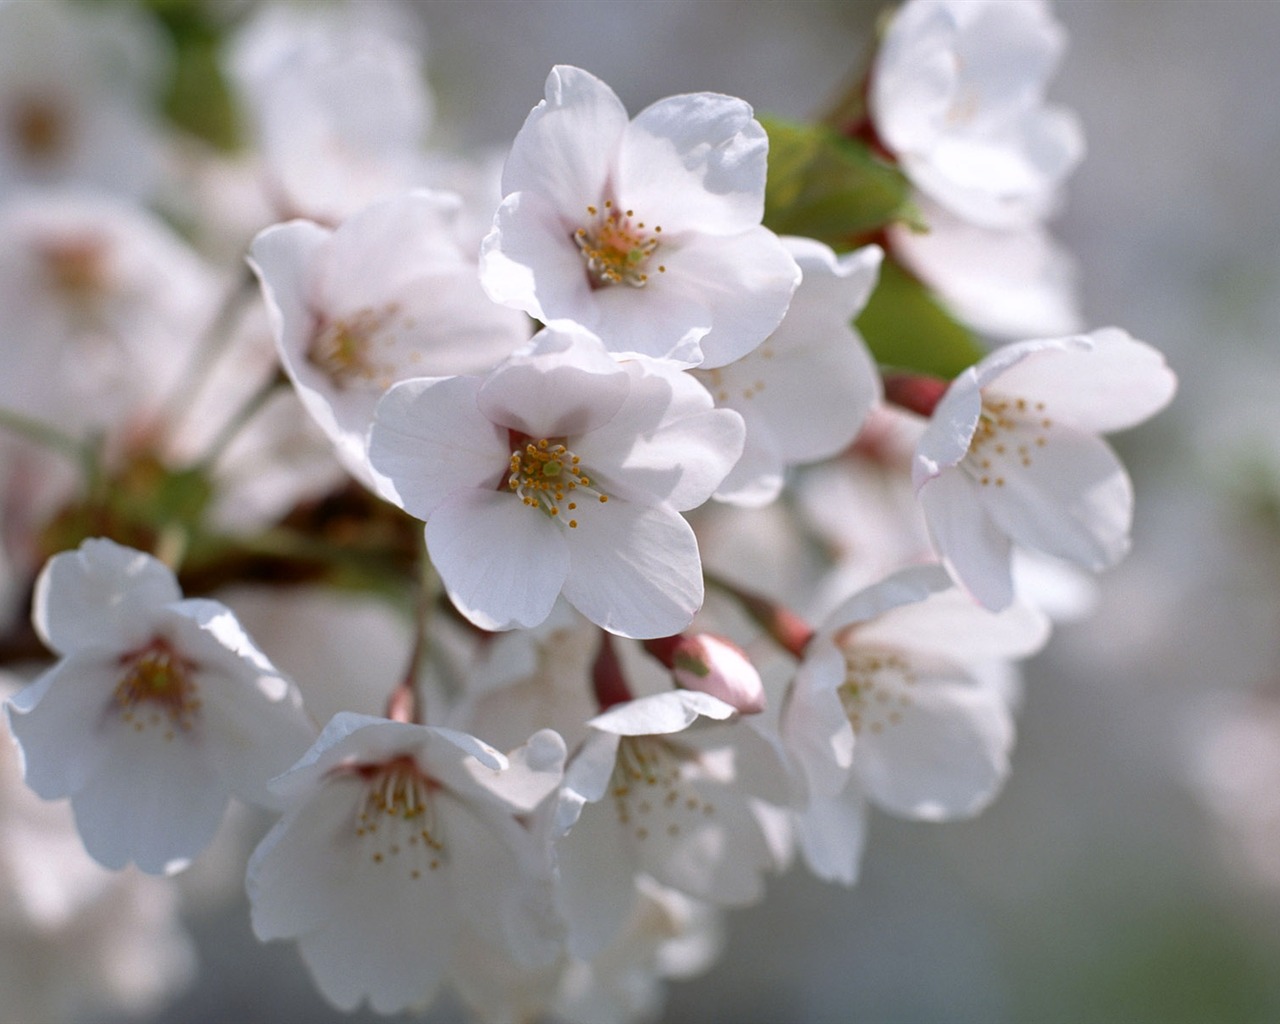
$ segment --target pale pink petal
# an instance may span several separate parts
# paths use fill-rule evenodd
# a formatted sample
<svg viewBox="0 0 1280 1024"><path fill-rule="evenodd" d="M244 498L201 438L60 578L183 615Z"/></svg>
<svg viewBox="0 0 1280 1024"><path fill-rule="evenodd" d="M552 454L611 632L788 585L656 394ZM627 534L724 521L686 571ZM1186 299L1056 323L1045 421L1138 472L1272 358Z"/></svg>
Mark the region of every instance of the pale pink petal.
<svg viewBox="0 0 1280 1024"><path fill-rule="evenodd" d="M146 640L156 611L168 603L181 599L182 593L172 572L156 558L104 538L86 540L79 549L55 555L45 566L37 580L33 602L33 622L40 637L60 655L95 644L124 650Z"/></svg>
<svg viewBox="0 0 1280 1024"><path fill-rule="evenodd" d="M986 608L999 611L1009 606L1014 598L1011 564L1011 544L1008 536L993 520L984 507L978 494L979 487L961 471L954 469L928 481L919 489L918 496L935 548L946 560L958 579Z"/></svg>
<svg viewBox="0 0 1280 1024"><path fill-rule="evenodd" d="M918 491L928 481L935 478L947 468L956 466L968 453L982 412L982 397L977 374L982 365L965 370L949 387L937 405L918 442L912 465L912 482Z"/></svg>
<svg viewBox="0 0 1280 1024"><path fill-rule="evenodd" d="M737 710L725 701L704 692L688 690L672 690L639 698L617 705L592 719L589 723L593 728L616 735L629 736L661 735L682 732L701 716L717 720L729 719Z"/></svg>
<svg viewBox="0 0 1280 1024"><path fill-rule="evenodd" d="M425 532L431 558L457 608L485 630L537 626L548 616L570 570L570 554L560 526L540 510L524 506L516 496L506 491L465 489L454 494L432 513Z"/></svg>
<svg viewBox="0 0 1280 1024"><path fill-rule="evenodd" d="M515 138L503 172L502 189L504 194L523 191L538 192L566 215L585 214L587 204L599 204L603 199L616 149L628 122L627 112L614 92L598 78L578 68L560 64L551 70L545 84L545 99L533 109Z"/></svg>
<svg viewBox="0 0 1280 1024"><path fill-rule="evenodd" d="M653 294L661 294L666 302L676 297L702 304L709 312L710 330L700 341L703 368L722 366L740 358L764 341L781 323L801 278L800 270L777 236L765 228L757 225L730 237L696 233L680 240L680 244L654 254L653 259L661 259L666 270L653 285Z"/></svg>
<svg viewBox="0 0 1280 1024"><path fill-rule="evenodd" d="M1046 350L1029 357L1002 373L990 388L1002 396L1019 397L1045 402L1044 415L1056 422L1099 433L1127 429L1149 418L1171 401L1177 380L1159 351L1116 328L1105 328L1084 336L1090 346Z"/></svg>
<svg viewBox="0 0 1280 1024"><path fill-rule="evenodd" d="M739 99L710 92L667 97L642 110L624 131L618 155L618 199L634 210L639 218L670 231L694 230L718 234L734 234L759 224L762 217L768 141L762 126L754 120L751 106Z"/></svg>
<svg viewBox="0 0 1280 1024"><path fill-rule="evenodd" d="M774 501L782 491L786 464L768 423L749 411L742 417L747 430L742 455L713 495L718 500L748 508L760 508Z"/></svg>
<svg viewBox="0 0 1280 1024"><path fill-rule="evenodd" d="M972 684L957 670L950 675L921 672L913 686L890 685L886 679L877 681L899 709L900 719L882 724L882 730L863 729L855 748L854 771L870 798L881 808L901 816L925 820L943 820L974 815L991 801L1009 772L1008 759L1013 740L1013 721L1006 703L994 689ZM899 706L901 697L910 697L910 705Z"/></svg>
<svg viewBox="0 0 1280 1024"><path fill-rule="evenodd" d="M973 488L990 518L1016 542L1097 571L1116 563L1128 551L1133 505L1132 486L1122 464L1103 440L1091 434L1081 433L1068 426L1056 426L1047 432L1047 444L1033 448L1028 465L1011 466L1005 473L1003 486L978 486ZM1035 429L1009 432L1011 447L1022 433L1030 444Z"/></svg>
<svg viewBox="0 0 1280 1024"><path fill-rule="evenodd" d="M840 795L813 797L806 811L796 815L794 824L802 852L811 871L821 880L852 886L857 882L860 862L866 839L866 800L855 781Z"/></svg>
<svg viewBox="0 0 1280 1024"><path fill-rule="evenodd" d="M701 295L691 288L661 274L652 277L644 288L617 285L601 288L591 293L586 307L578 314L571 315L585 324L590 322L610 351L622 356L636 355L665 360L684 365L697 365L703 358L699 342L711 330L713 313Z"/></svg>
<svg viewBox="0 0 1280 1024"><path fill-rule="evenodd" d="M412 514L423 520L456 489L468 487L497 487L509 469L510 448L506 429L494 425L480 413L475 400L481 382L477 377L408 380L390 389L378 404L370 436L370 461L390 482L395 494L384 495Z"/></svg>
<svg viewBox="0 0 1280 1024"><path fill-rule="evenodd" d="M822 794L833 795L842 789L853 759L854 734L836 690L845 680L845 665L842 653L829 641L816 637L789 690L782 717L782 732L788 748L804 772L811 795Z"/></svg>
<svg viewBox="0 0 1280 1024"><path fill-rule="evenodd" d="M556 847L561 883L559 894L561 907L569 925L568 948L572 955L588 960L610 942L625 922L634 898L636 861L613 801L607 795L603 800L585 807L572 830Z"/></svg>
<svg viewBox="0 0 1280 1024"><path fill-rule="evenodd" d="M592 509L592 515L582 517L568 539L570 563L563 596L591 621L619 635L643 638L671 636L686 628L703 600L703 583L696 539L690 525L677 513L663 506L645 507L626 501L616 500ZM527 553L516 566L529 573Z"/></svg>
<svg viewBox="0 0 1280 1024"><path fill-rule="evenodd" d="M477 396L477 406L492 421L522 432L533 438L551 438L588 432L610 421L624 403L631 385L626 371L612 358L595 336L571 323L560 321L538 333L532 347L509 358L482 383Z"/></svg>

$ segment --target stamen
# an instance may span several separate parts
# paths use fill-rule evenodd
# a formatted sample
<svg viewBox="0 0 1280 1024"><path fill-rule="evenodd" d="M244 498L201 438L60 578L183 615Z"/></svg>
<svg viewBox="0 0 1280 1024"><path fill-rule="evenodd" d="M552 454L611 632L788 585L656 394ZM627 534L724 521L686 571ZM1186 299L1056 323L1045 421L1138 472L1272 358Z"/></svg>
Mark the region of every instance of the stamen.
<svg viewBox="0 0 1280 1024"><path fill-rule="evenodd" d="M1035 402L1034 409L1026 399L984 395L978 422L967 453L962 463L972 478L981 485L1004 487L1009 470L1029 469L1034 461L1034 450L1048 445L1046 432L1052 425L1052 420L1044 415L1044 402ZM997 475L993 470L1005 470L1004 475Z"/></svg>
<svg viewBox="0 0 1280 1024"><path fill-rule="evenodd" d="M589 205L586 210L593 220L590 225L576 229L573 236L584 258L593 288L623 283L635 287L643 287L649 279L647 268L649 259L658 247L661 227L655 226L650 236L643 221L633 221L635 211L628 209L623 213L613 208L612 201L605 201L605 214L600 215L597 206ZM666 266L658 266L659 272L665 273Z"/></svg>
<svg viewBox="0 0 1280 1024"><path fill-rule="evenodd" d="M436 871L446 859L443 832L436 813L435 793L442 788L438 782L422 771L411 756L403 755L379 764L344 765L335 770L335 775L355 775L364 786L364 794L358 806L355 833L365 844L370 861L377 864L405 863L410 880L422 878L423 871Z"/></svg>
<svg viewBox="0 0 1280 1024"><path fill-rule="evenodd" d="M165 638L156 637L143 647L120 656L118 663L126 671L113 690L113 698L123 720L140 732L149 725L156 726L167 720L165 739L170 740L176 735L175 731L190 732L202 705L192 676L197 668L196 663L179 655Z"/></svg>
<svg viewBox="0 0 1280 1024"><path fill-rule="evenodd" d="M571 529L579 528L578 518L565 518L564 512L578 512L580 500L585 496L594 496L599 504L608 503L608 495L599 491L581 466L579 457L560 442L542 438L514 450L510 456L507 486L526 506L540 509L546 514L563 522Z"/></svg>

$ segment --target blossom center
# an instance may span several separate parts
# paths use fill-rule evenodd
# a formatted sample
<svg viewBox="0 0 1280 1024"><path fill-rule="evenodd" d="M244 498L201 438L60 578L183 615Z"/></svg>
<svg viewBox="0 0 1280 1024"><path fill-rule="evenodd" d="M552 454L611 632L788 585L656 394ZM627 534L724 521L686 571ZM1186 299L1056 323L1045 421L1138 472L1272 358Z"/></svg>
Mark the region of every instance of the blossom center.
<svg viewBox="0 0 1280 1024"><path fill-rule="evenodd" d="M846 669L844 681L837 691L855 736L867 730L874 734L882 733L886 727L900 724L904 714L914 703L910 690L919 682L911 663L897 651L846 647L843 651Z"/></svg>
<svg viewBox="0 0 1280 1024"><path fill-rule="evenodd" d="M527 506L538 509L576 530L584 509L608 503L609 497L596 488L581 463L580 457L567 448L565 444L553 439L544 438L529 441L511 452L507 487Z"/></svg>
<svg viewBox="0 0 1280 1024"><path fill-rule="evenodd" d="M388 322L399 310L394 303L381 311L365 308L348 317L333 320L321 319L306 350L306 360L327 377L339 391L354 385L373 385L384 391L392 381L392 372L373 358L377 334L386 328Z"/></svg>
<svg viewBox="0 0 1280 1024"><path fill-rule="evenodd" d="M970 476L982 486L1004 487L1010 474L1033 465L1035 449L1047 446L1047 432L1052 426L1052 420L1045 415L1045 403L1026 399L984 395L980 415L963 463Z"/></svg>
<svg viewBox="0 0 1280 1024"><path fill-rule="evenodd" d="M49 162L62 154L66 147L67 139L66 119L56 103L37 97L25 97L15 104L10 113L10 132L21 152L33 161Z"/></svg>
<svg viewBox="0 0 1280 1024"><path fill-rule="evenodd" d="M167 723L164 739L173 739L175 731L190 732L202 704L192 675L198 667L194 662L179 655L165 638L156 637L143 647L120 656L118 663L124 671L113 691L113 697L123 720L139 731Z"/></svg>
<svg viewBox="0 0 1280 1024"><path fill-rule="evenodd" d="M644 222L636 219L633 210L619 210L611 200L603 202L603 208L592 205L586 208L591 220L588 225L577 228L573 236L586 264L591 285L596 288L619 284L642 287L648 283L652 256L659 246L660 225L650 231ZM657 271L664 274L667 267L658 264Z"/></svg>
<svg viewBox="0 0 1280 1024"><path fill-rule="evenodd" d="M355 833L362 841L372 863L382 865L398 864L406 868L410 879L420 879L425 871L436 871L446 859L442 828L437 813L434 796L441 788L439 783L421 770L412 756L404 755L383 763L357 766L354 770L364 783L364 794L358 806Z"/></svg>
<svg viewBox="0 0 1280 1024"><path fill-rule="evenodd" d="M104 239L91 236L43 239L36 242L34 247L45 277L55 291L73 303L85 304L106 293L109 283L108 247Z"/></svg>
<svg viewBox="0 0 1280 1024"><path fill-rule="evenodd" d="M663 835L669 839L678 838L684 830L715 814L715 806L701 796L690 784L685 768L689 753L661 736L626 736L620 741L610 786L619 822L636 840L643 842L655 835Z"/></svg>

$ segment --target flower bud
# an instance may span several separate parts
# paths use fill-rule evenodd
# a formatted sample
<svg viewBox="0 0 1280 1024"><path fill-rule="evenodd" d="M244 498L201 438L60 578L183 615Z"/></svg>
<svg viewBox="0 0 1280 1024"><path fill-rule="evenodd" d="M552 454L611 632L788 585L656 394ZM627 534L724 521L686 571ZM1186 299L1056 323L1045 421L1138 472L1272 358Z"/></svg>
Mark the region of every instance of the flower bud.
<svg viewBox="0 0 1280 1024"><path fill-rule="evenodd" d="M671 655L671 669L677 685L687 689L701 691L721 699L744 714L758 713L765 708L764 688L758 671L741 648L726 639L710 634L681 636Z"/></svg>

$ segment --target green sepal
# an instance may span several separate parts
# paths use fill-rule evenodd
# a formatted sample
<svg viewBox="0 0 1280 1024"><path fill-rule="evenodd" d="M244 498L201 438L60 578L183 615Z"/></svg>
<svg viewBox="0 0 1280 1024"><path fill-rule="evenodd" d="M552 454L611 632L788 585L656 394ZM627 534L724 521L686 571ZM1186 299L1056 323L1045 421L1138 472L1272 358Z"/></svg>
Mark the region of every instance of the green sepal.
<svg viewBox="0 0 1280 1024"><path fill-rule="evenodd" d="M846 137L824 125L803 125L772 118L760 118L769 136L769 155L765 202L764 225L779 234L803 235L823 242L844 252L868 241L870 236L890 224L901 221L916 226L921 220L911 198L911 188L904 174L877 156L864 141Z"/></svg>
<svg viewBox="0 0 1280 1024"><path fill-rule="evenodd" d="M878 285L855 324L881 367L950 379L981 359L986 353L972 332L955 320L926 287L889 258L882 264Z"/></svg>

